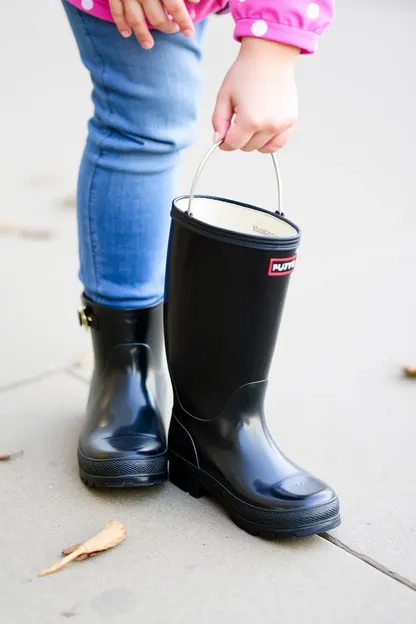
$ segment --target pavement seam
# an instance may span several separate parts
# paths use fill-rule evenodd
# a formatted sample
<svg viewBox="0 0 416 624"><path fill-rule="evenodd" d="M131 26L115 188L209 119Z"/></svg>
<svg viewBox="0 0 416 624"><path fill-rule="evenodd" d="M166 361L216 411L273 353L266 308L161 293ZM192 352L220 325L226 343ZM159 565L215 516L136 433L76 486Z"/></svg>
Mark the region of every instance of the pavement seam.
<svg viewBox="0 0 416 624"><path fill-rule="evenodd" d="M39 382L61 373L66 370L62 368L58 368L50 371L46 371L37 375L16 381L4 386L0 386L0 393L5 393L21 387L27 385Z"/></svg>
<svg viewBox="0 0 416 624"><path fill-rule="evenodd" d="M327 533L322 533L320 537L358 559L389 577L416 592L416 583L415 583L395 572L387 568L370 557L359 552L349 547L338 539Z"/></svg>
<svg viewBox="0 0 416 624"><path fill-rule="evenodd" d="M63 372L83 383L89 385L91 380L86 378L82 375L78 373L70 367L66 367L68 368L63 369Z"/></svg>

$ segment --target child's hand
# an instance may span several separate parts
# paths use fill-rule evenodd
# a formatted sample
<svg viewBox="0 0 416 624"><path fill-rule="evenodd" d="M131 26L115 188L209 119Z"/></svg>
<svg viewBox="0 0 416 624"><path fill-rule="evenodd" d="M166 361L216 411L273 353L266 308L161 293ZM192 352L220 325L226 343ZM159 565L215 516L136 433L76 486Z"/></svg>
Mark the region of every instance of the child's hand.
<svg viewBox="0 0 416 624"><path fill-rule="evenodd" d="M143 48L148 49L153 47L154 41L145 19L156 29L167 34L172 34L181 31L185 36L190 37L194 34L194 26L183 0L109 0L112 15L120 33L125 37L129 37L134 32L139 42ZM198 3L200 0L187 0L192 3ZM174 19L169 19L168 14Z"/></svg>
<svg viewBox="0 0 416 624"><path fill-rule="evenodd" d="M247 151L259 150L260 152L269 153L276 151L284 146L295 123L298 115L297 91L294 76L294 69L299 49L282 44L254 38L245 38L242 43L239 56L228 72L219 92L212 121L215 132L214 142L224 139L221 149L228 151L240 149Z"/></svg>

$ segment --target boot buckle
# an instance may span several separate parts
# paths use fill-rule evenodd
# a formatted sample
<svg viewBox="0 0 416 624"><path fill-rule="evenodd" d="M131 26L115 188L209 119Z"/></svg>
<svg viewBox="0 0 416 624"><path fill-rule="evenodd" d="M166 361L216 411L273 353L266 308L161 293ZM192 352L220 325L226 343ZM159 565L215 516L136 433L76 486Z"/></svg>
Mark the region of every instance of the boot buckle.
<svg viewBox="0 0 416 624"><path fill-rule="evenodd" d="M87 331L92 323L92 317L87 314L87 310L86 306L81 306L78 310L79 321L81 326Z"/></svg>

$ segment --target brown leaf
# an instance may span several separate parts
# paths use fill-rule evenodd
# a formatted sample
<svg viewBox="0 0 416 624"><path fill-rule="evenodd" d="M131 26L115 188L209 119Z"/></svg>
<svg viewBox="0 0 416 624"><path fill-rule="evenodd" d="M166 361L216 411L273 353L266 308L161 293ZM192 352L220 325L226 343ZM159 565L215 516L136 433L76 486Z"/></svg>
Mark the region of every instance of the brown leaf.
<svg viewBox="0 0 416 624"><path fill-rule="evenodd" d="M407 377L413 378L416 377L416 367L404 367L403 370L404 375Z"/></svg>
<svg viewBox="0 0 416 624"><path fill-rule="evenodd" d="M81 543L70 547L64 548L62 551L62 555L65 556L71 554L82 545Z"/></svg>
<svg viewBox="0 0 416 624"><path fill-rule="evenodd" d="M87 351L83 354L75 361L73 365L75 368L82 369L86 369L90 368L93 363L93 355L91 349L87 349L89 350Z"/></svg>
<svg viewBox="0 0 416 624"><path fill-rule="evenodd" d="M66 556L70 554L80 547L83 544L79 544L66 548L62 550L62 555ZM91 557L96 556L101 553L100 552L99 550L98 552L84 553L79 556L76 560L78 561L82 561L87 558Z"/></svg>
<svg viewBox="0 0 416 624"><path fill-rule="evenodd" d="M111 521L95 536L84 542L76 547L70 547L64 550L69 553L52 566L39 572L38 576L44 576L60 570L73 560L81 560L95 554L113 548L122 542L127 534L127 530L121 522L117 521Z"/></svg>
<svg viewBox="0 0 416 624"><path fill-rule="evenodd" d="M23 454L23 450L19 450L21 451L13 452L4 452L0 453L0 461L8 461L15 458L20 456Z"/></svg>
<svg viewBox="0 0 416 624"><path fill-rule="evenodd" d="M85 553L80 555L74 560L77 561L82 561L88 558L89 558L90 555Z"/></svg>
<svg viewBox="0 0 416 624"><path fill-rule="evenodd" d="M14 224L6 222L0 222L0 234L7 235L12 235L18 237L24 238L39 239L49 239L53 237L52 232L48 230L38 229L27 226L21 226Z"/></svg>
<svg viewBox="0 0 416 624"><path fill-rule="evenodd" d="M76 196L74 195L69 195L67 196L61 200L61 204L63 208L71 209L75 209L76 207Z"/></svg>
<svg viewBox="0 0 416 624"><path fill-rule="evenodd" d="M44 240L53 238L53 233L48 230L42 230L26 227L20 227L18 231L18 236L24 238Z"/></svg>
<svg viewBox="0 0 416 624"><path fill-rule="evenodd" d="M63 611L62 610L61 615L66 618L71 618L76 616L77 614L74 609L72 609L68 611Z"/></svg>
<svg viewBox="0 0 416 624"><path fill-rule="evenodd" d="M13 225L8 223L2 222L0 222L0 234L11 234L15 233L16 228L17 227Z"/></svg>

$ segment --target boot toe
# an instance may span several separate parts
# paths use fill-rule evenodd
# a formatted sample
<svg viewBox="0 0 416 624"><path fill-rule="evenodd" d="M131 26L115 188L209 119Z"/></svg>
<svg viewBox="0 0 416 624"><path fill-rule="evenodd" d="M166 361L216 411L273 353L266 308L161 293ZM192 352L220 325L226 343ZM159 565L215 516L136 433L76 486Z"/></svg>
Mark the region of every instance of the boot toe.
<svg viewBox="0 0 416 624"><path fill-rule="evenodd" d="M285 479L275 486L274 489L277 496L287 499L291 499L298 504L307 507L319 506L334 501L337 497L335 491L323 481L307 473L298 473Z"/></svg>

